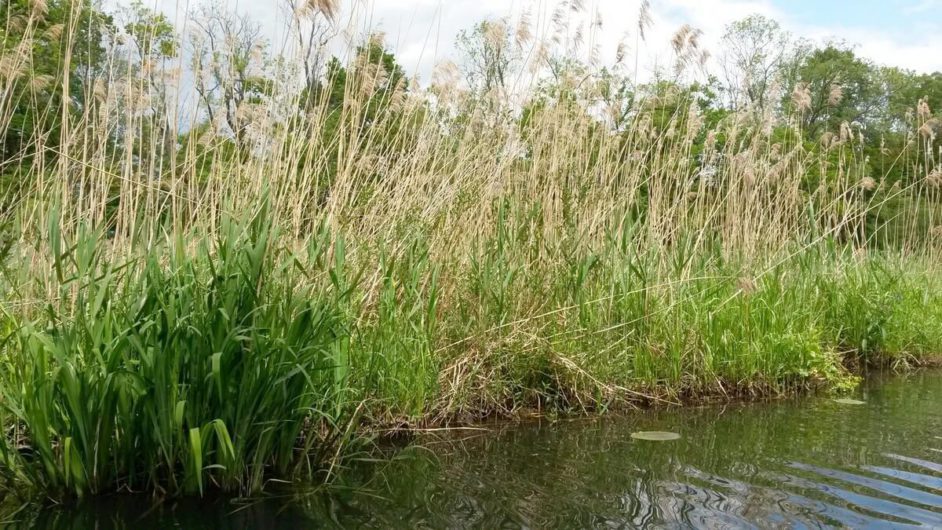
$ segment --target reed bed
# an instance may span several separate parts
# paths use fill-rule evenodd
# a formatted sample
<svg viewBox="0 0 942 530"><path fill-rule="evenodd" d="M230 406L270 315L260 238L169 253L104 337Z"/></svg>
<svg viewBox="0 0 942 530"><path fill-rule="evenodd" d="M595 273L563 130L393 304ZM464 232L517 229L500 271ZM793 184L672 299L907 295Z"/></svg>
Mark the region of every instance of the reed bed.
<svg viewBox="0 0 942 530"><path fill-rule="evenodd" d="M942 339L942 277L938 269L939 228L931 169L938 163L931 139L917 135L901 161L912 178L894 187L869 177L852 126L831 133L824 149L804 142L799 119L733 111L716 120L690 93L660 84L639 88L624 121L616 125L599 108L593 90L570 86L564 98L532 93L525 113L501 92L476 95L445 83L410 87L363 53L351 58L342 92L299 93L287 79L241 109L241 128L183 125L151 111L156 88L114 58L98 79L83 84L85 106L65 109L55 140L38 132L29 139L20 162L2 168L18 184L5 195L0 403L2 474L12 493L25 484L54 498L139 490L171 495L219 488L252 494L274 479L326 476L377 427L443 424L526 410L583 411L692 401L707 397L766 396L853 386L857 367L869 364L916 365L937 359ZM66 75L56 85L22 88L23 77L2 75L3 94L70 90ZM0 131L10 127L10 98L0 99ZM885 215L901 196L915 206ZM18 56L7 52L1 64L14 69ZM922 113L915 129L935 118Z"/></svg>

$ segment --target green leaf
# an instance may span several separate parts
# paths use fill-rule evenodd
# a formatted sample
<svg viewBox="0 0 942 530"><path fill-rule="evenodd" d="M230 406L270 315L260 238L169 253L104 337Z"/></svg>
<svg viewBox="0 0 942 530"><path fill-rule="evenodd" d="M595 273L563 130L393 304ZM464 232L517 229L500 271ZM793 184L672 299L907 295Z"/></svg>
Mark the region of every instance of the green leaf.
<svg viewBox="0 0 942 530"><path fill-rule="evenodd" d="M200 494L204 493L203 492L202 462L203 458L201 436L199 428L191 428L189 432L191 456L193 463L193 471L195 475Z"/></svg>
<svg viewBox="0 0 942 530"><path fill-rule="evenodd" d="M183 428L184 415L186 403L186 400L181 400L176 403L174 413L174 421L177 428Z"/></svg>

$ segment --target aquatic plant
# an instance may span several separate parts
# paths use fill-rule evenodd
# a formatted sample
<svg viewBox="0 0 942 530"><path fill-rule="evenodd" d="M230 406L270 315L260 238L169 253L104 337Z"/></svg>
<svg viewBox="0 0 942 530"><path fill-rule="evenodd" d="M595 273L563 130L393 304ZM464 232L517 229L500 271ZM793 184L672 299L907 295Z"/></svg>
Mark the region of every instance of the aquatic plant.
<svg viewBox="0 0 942 530"><path fill-rule="evenodd" d="M309 272L279 246L265 211L259 209L245 225L225 219L212 238L185 241L174 236L143 253L126 256L117 262L108 260L101 234L80 228L73 241L60 233L56 216L51 217L49 244L58 292L42 305L47 316L16 330L14 354L8 357L0 386L9 434L3 447L4 473L14 479L22 478L50 494L94 494L117 489L175 493L201 492L209 486L255 492L272 472L289 477L297 470L312 472L311 459L328 458L348 441L356 396L350 392L348 354L350 331L348 306L350 294L341 256L335 249L331 281L296 284L289 278ZM315 258L328 249L313 242L308 255Z"/></svg>

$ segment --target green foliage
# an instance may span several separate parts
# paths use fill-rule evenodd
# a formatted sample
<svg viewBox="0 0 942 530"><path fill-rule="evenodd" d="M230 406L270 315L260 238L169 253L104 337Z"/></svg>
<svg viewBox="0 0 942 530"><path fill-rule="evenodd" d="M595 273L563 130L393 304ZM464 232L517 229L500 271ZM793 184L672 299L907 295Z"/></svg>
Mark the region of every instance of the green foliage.
<svg viewBox="0 0 942 530"><path fill-rule="evenodd" d="M931 109L942 109L942 72L936 72L929 74L920 74L912 71L894 67L886 67L881 69L881 80L886 97L886 103L881 116L883 123L879 123L881 131L897 131L904 130L907 126L907 115L912 116L918 102L924 99Z"/></svg>
<svg viewBox="0 0 942 530"><path fill-rule="evenodd" d="M872 246L879 249L890 251L914 244L930 244L937 235L933 233L932 228L942 217L942 204L935 198L915 195L901 190L898 186L876 191L872 199L874 206L868 210L866 231Z"/></svg>
<svg viewBox="0 0 942 530"><path fill-rule="evenodd" d="M367 126L379 120L380 116L388 110L397 92L408 88L404 72L391 53L385 49L381 41L376 38L371 38L363 45L357 48L352 70L348 71L337 58L332 58L327 66L326 83L318 89L323 93L315 96L314 100L326 98L328 111L335 114L342 113L348 97L356 100L364 106L360 114L360 126Z"/></svg>
<svg viewBox="0 0 942 530"><path fill-rule="evenodd" d="M309 471L345 441L344 423L350 420L346 348L350 334L346 308L354 286L346 284L342 261L331 272L331 284L309 283L299 290L288 280L293 275L310 273L277 246L276 233L261 210L250 223L226 222L213 242L203 241L194 256L186 253L183 239L175 239L125 263L113 264L104 259L101 235L85 230L73 241L64 241L54 220L50 227L51 258L56 260L61 297L72 291L79 310L71 317L53 299L43 320L23 324L3 382L3 409L17 434L8 442L28 445L28 452L8 445L5 452L9 472L54 496L95 494L122 488L178 492L201 492L211 486L250 492L259 490L270 475L290 476L299 471ZM323 244L313 252L328 252Z"/></svg>
<svg viewBox="0 0 942 530"><path fill-rule="evenodd" d="M514 82L513 76L521 64L521 50L512 43L511 30L506 20L487 20L476 23L470 31L460 30L456 40L456 46L464 56L463 64L466 81L481 96L505 90Z"/></svg>
<svg viewBox="0 0 942 530"><path fill-rule="evenodd" d="M125 30L132 38L141 58L169 58L174 57L178 54L179 48L178 38L172 22L162 13L156 13L147 8L140 0L135 0L130 4L131 19L125 26Z"/></svg>
<svg viewBox="0 0 942 530"><path fill-rule="evenodd" d="M842 123L864 122L872 117L880 104L881 94L877 80L875 67L856 56L853 50L830 44L823 48L816 49L804 58L797 70L798 80L804 83L810 94L810 106L804 110L794 109L790 97L786 98L786 107L797 111L802 117L802 126L809 138L815 139L825 131L836 131Z"/></svg>
<svg viewBox="0 0 942 530"><path fill-rule="evenodd" d="M112 24L111 17L99 11L90 0L50 0L43 2L44 10L34 13L34 2L27 0L0 0L0 9L4 22L0 29L0 56L17 57L20 68L3 74L12 78L12 94L6 95L13 104L10 110L9 124L4 128L0 144L0 174L6 170L6 161L18 160L21 164L34 156L36 139L42 137L47 147L55 148L60 140L61 123L64 104L72 116L81 114L92 101L87 99L88 89L105 67L106 52L105 48L106 36ZM61 87L63 74L68 74L68 101L64 102ZM72 40L86 44L72 48L69 44ZM64 72L66 55L69 57L69 72ZM74 25L75 35L64 34Z"/></svg>
<svg viewBox="0 0 942 530"><path fill-rule="evenodd" d="M327 63L324 81L315 86L312 94L302 94L300 102L306 108L316 107L324 114L313 140L314 145L306 145L306 152L326 160L321 172L319 196L324 197L335 179L338 169L344 161L340 158L345 149L356 148L368 149L378 157L389 159L407 154L416 143L419 130L426 117L423 109L405 109L409 86L405 74L392 53L387 50L378 36L374 36L357 48L354 60L347 67L335 57ZM295 135L310 135L303 122L298 121ZM299 170L304 170L309 162L307 155L299 158ZM373 182L380 181L384 176L378 172L367 179Z"/></svg>
<svg viewBox="0 0 942 530"><path fill-rule="evenodd" d="M440 368L434 354L437 336L438 298L437 270L430 264L428 253L419 240L413 240L402 257L382 257L380 265L380 287L374 304L375 320L359 328L354 338L356 345L353 355L354 375L353 387L361 389L377 401L381 409L396 417L418 420L427 411L437 392L437 379Z"/></svg>

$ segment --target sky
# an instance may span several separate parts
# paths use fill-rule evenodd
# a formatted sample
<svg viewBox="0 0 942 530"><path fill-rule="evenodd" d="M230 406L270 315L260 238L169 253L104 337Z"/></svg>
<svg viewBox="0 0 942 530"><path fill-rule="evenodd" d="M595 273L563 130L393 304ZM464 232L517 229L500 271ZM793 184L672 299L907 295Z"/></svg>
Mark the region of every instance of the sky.
<svg viewBox="0 0 942 530"><path fill-rule="evenodd" d="M942 71L942 0L870 0L848 1L822 0L651 0L653 24L638 47L639 63L642 77L670 61L669 39L685 23L703 31L702 46L716 54L726 24L752 14L761 14L776 20L793 35L817 41L838 40L853 45L859 54L879 64L898 66L922 72ZM548 26L550 16L560 0L340 0L347 20L351 9L357 9L360 27L365 20L385 33L387 42L407 70L427 82L436 63L455 57L454 40L460 30L469 28L477 21L502 17L514 19L528 11L535 26ZM613 60L619 41L624 40L634 47L634 33L640 0L584 0L586 11L599 13L603 25L590 36L597 43L603 62ZM284 10L279 8L283 0L223 0L226 4L258 20L275 46L283 40ZM205 0L143 0L180 22L179 13ZM128 0L111 0L122 4Z"/></svg>

